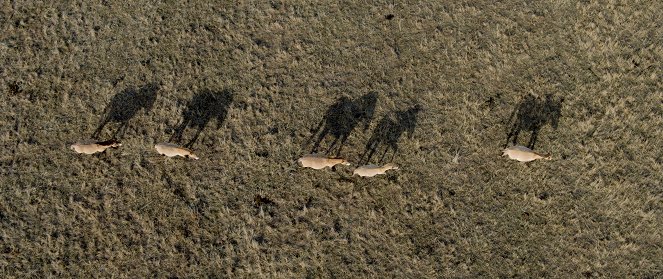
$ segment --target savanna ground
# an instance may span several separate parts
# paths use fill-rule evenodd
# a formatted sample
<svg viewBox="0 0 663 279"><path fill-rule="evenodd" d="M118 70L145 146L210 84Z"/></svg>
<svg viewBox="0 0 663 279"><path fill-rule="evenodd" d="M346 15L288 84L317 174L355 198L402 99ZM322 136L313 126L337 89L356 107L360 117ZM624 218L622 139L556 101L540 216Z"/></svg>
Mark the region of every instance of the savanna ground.
<svg viewBox="0 0 663 279"><path fill-rule="evenodd" d="M3 278L48 277L252 277L309 278L557 277L661 278L663 274L663 41L663 1L361 1L335 2L287 1L71 1L3 1L0 5L0 128L0 272ZM317 149L358 162L374 151L369 163L397 162L402 169L369 179L352 178L352 166L319 171L299 168L294 160L311 152L320 132L326 134ZM528 146L532 130L536 130L535 150L552 153L553 159L525 164L499 157L501 149L513 141ZM98 155L75 154L68 145L88 137L104 141L115 136L125 145ZM171 140L190 147L202 159L164 158L154 152L154 143Z"/></svg>

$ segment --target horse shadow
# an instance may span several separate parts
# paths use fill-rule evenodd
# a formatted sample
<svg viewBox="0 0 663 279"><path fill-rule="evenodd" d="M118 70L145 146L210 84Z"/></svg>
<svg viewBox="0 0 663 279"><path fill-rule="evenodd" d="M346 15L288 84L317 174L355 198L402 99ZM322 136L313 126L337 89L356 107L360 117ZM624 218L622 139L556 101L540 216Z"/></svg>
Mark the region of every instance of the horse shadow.
<svg viewBox="0 0 663 279"><path fill-rule="evenodd" d="M333 137L333 140L324 153L329 154L336 150L335 156L339 156L343 147L349 136L362 121L364 125L364 130L368 129L371 120L372 120L377 102L378 96L377 92L372 92L354 100L345 96L341 97L327 109L324 117L313 131L313 133L307 142L310 142L317 136L312 148L311 153L317 153L323 140L329 136Z"/></svg>
<svg viewBox="0 0 663 279"><path fill-rule="evenodd" d="M113 96L110 102L103 111L102 118L98 126L91 137L97 139L105 127L110 123L119 123L119 125L112 135L112 139L117 139L123 136L129 125L130 120L136 116L142 109L145 113L151 110L156 99L159 86L153 83L137 88L128 88L120 92Z"/></svg>
<svg viewBox="0 0 663 279"><path fill-rule="evenodd" d="M227 116L229 108L233 100L233 94L229 90L217 91L204 90L193 97L182 114L182 121L173 132L169 141L174 143L181 144L183 140L185 129L190 128L196 130L190 140L182 146L189 148L196 142L200 135L207 125L212 119L216 119L217 130L225 120Z"/></svg>
<svg viewBox="0 0 663 279"><path fill-rule="evenodd" d="M360 159L360 164L368 164L374 156L382 150L382 154L378 163L384 163L385 157L389 150L393 151L389 162L393 161L395 156L398 151L398 143L401 137L405 134L411 139L415 130L417 123L417 116L422 109L421 105L417 104L409 109L395 112L395 113L386 115L379 121L365 147L365 149Z"/></svg>
<svg viewBox="0 0 663 279"><path fill-rule="evenodd" d="M517 144L519 135L523 131L531 132L527 148L534 149L541 128L549 124L552 128L557 129L561 113L562 105L564 100L562 97L554 98L551 94L547 94L544 99L538 98L531 94L527 94L521 101L511 114L509 121L511 125L507 135L505 147L509 145L510 141L513 145Z"/></svg>

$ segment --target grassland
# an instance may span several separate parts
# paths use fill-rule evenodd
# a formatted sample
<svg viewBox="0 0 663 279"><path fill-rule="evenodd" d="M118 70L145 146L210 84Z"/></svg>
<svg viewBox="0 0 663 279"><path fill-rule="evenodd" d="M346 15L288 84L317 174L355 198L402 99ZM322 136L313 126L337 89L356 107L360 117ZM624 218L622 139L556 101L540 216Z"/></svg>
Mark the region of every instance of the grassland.
<svg viewBox="0 0 663 279"><path fill-rule="evenodd" d="M0 270L3 278L138 277L421 278L450 277L659 278L663 276L663 22L661 1L349 1L337 2L287 1L73 1L1 1L0 16ZM369 180L351 176L350 166L318 171L297 168L296 158L310 152L324 119L332 129L320 144L320 150L343 146L340 155L358 163L371 142L389 150L385 159L401 165L401 169ZM553 153L553 160L523 164L498 157L514 125L521 130L517 143L528 144L531 129L537 130L535 150ZM94 136L102 140L116 136L124 145L100 155L84 156L67 149L70 143ZM161 158L153 149L153 144L174 138L188 144L202 158L197 161ZM356 123L332 107L339 102L350 108L372 94L377 97L372 115L365 115ZM417 105L421 109L407 117L397 117ZM348 137L342 145L332 142L339 133ZM131 99L142 91L155 98Z"/></svg>

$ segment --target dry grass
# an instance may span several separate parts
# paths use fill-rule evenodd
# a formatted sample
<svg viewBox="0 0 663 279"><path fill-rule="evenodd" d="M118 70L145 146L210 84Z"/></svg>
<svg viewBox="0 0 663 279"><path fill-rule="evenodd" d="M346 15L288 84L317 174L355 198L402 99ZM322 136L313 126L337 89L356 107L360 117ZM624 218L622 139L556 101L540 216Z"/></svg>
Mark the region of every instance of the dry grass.
<svg viewBox="0 0 663 279"><path fill-rule="evenodd" d="M653 278L663 276L663 68L661 1L500 1L407 3L351 1L335 4L312 4L308 1L195 2L184 5L177 1L111 1L52 4L29 1L5 1L0 4L0 108L0 186L0 273L5 277L178 277L557 277ZM400 136L394 162L403 168L374 179L351 178L351 167L319 171L298 168L294 160L311 149L305 144L329 107L341 96L355 99L372 92L379 93L375 114L368 129L358 126L349 136L341 155L358 161L380 117L421 104L412 140ZM553 160L526 165L498 158L509 129L509 117L523 97L530 93L542 99L547 93L564 99L558 128L542 125L535 149L553 153ZM122 91L155 83L160 87L152 109L138 111L130 120L120 148L97 156L81 156L66 149L69 143L92 135L112 97ZM232 92L234 97L223 123L209 122L191 148L202 158L198 161L163 159L151 147L171 137L193 95L208 92ZM107 124L100 137L109 137L119 124ZM194 128L183 132L184 141L194 138ZM523 132L518 141L525 142L530 134ZM458 164L451 162L458 151Z"/></svg>

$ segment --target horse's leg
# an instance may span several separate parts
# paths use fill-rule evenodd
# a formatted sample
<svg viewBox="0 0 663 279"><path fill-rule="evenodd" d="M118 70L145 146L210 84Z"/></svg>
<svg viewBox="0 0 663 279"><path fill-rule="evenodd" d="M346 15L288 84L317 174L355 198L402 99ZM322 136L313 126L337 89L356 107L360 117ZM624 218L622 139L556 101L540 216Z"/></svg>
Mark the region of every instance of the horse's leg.
<svg viewBox="0 0 663 279"><path fill-rule="evenodd" d="M394 159L396 154L397 154L398 150L398 146L399 145L395 144L392 146L393 154L392 152L392 157L390 161L391 162L393 162Z"/></svg>
<svg viewBox="0 0 663 279"><path fill-rule="evenodd" d="M332 151L339 139L339 137L335 137L335 138L331 144L329 146L325 154L329 154Z"/></svg>
<svg viewBox="0 0 663 279"><path fill-rule="evenodd" d="M313 139L317 133L321 131L320 130L325 122L325 119L322 119L319 124L318 124L314 130L314 131L311 135L307 140L306 145L308 145Z"/></svg>
<svg viewBox="0 0 663 279"><path fill-rule="evenodd" d="M204 128L205 127L199 127L196 132L192 138L185 146L185 147L190 148L196 142L199 137L201 133Z"/></svg>
<svg viewBox="0 0 663 279"><path fill-rule="evenodd" d="M313 153L317 152L318 148L319 148L321 143L328 133L330 129L328 128L330 127L325 127L320 133L316 141L313 146L311 153Z"/></svg>
<svg viewBox="0 0 663 279"><path fill-rule="evenodd" d="M177 143L180 144L182 139L184 130L185 130L188 125L190 121L186 119L184 119L182 123L174 130L169 140L169 142L173 143Z"/></svg>
<svg viewBox="0 0 663 279"><path fill-rule="evenodd" d="M359 163L368 163L375 152L379 142L375 138L371 138L366 145L364 152L361 156ZM365 155L366 157L365 162L364 159Z"/></svg>
<svg viewBox="0 0 663 279"><path fill-rule="evenodd" d="M528 145L528 149L529 148L533 150L538 136L539 127L535 127L532 131Z"/></svg>
<svg viewBox="0 0 663 279"><path fill-rule="evenodd" d="M380 165L384 160L385 157L387 153L390 148L390 145L383 145L384 149L384 151L381 156L379 161Z"/></svg>
<svg viewBox="0 0 663 279"><path fill-rule="evenodd" d="M509 142L509 139L512 139L512 144L515 145L517 144L519 135L521 131L522 127L522 123L517 123L512 127L512 131L511 131L507 140L507 146Z"/></svg>
<svg viewBox="0 0 663 279"><path fill-rule="evenodd" d="M504 147L506 148L508 145L510 141L516 132L517 126L514 124L509 131L509 134L508 132L506 142Z"/></svg>
<svg viewBox="0 0 663 279"><path fill-rule="evenodd" d="M94 132L92 136L92 138L97 139L103 129L109 121L108 117L104 117L101 122L100 124Z"/></svg>
<svg viewBox="0 0 663 279"><path fill-rule="evenodd" d="M340 156L341 151L347 140L349 136L349 134L345 134L341 136L341 139L336 156Z"/></svg>

